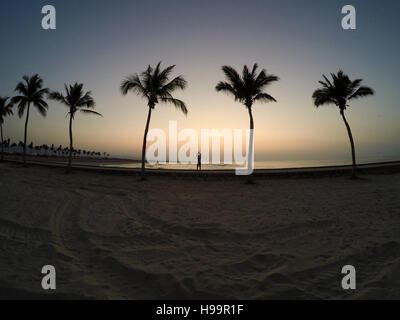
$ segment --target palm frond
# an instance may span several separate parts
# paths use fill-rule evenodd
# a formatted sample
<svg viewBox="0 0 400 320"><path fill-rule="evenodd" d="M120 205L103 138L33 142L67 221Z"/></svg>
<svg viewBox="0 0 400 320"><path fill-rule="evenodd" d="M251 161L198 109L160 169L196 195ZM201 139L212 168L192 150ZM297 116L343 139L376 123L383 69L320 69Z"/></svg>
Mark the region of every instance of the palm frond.
<svg viewBox="0 0 400 320"><path fill-rule="evenodd" d="M312 97L314 101L314 105L317 107L327 104L337 104L337 102L335 98L330 94L328 89L324 88L320 89L315 90L312 96Z"/></svg>
<svg viewBox="0 0 400 320"><path fill-rule="evenodd" d="M13 115L13 111L12 109L14 104L13 103L11 99L9 102L9 97L0 97L0 124L3 124L4 122L4 118L8 116Z"/></svg>
<svg viewBox="0 0 400 320"><path fill-rule="evenodd" d="M18 108L18 116L21 118L23 115L27 106L28 102L26 99L23 99L19 101Z"/></svg>
<svg viewBox="0 0 400 320"><path fill-rule="evenodd" d="M248 65L244 65L243 68L242 74L242 78L243 82L248 83L251 78L251 75L247 66Z"/></svg>
<svg viewBox="0 0 400 320"><path fill-rule="evenodd" d="M267 102L272 101L276 101L275 99L263 90L269 83L280 80L277 76L268 74L264 68L258 74L258 64L255 62L251 70L245 65L243 68L241 78L237 71L231 67L227 66L223 66L222 69L228 81L226 82L221 81L216 85L216 90L228 93L233 95L236 101L240 101L249 107L253 102L258 101Z"/></svg>
<svg viewBox="0 0 400 320"><path fill-rule="evenodd" d="M256 73L258 68L258 64L256 63L254 63L251 74L252 78L256 78Z"/></svg>
<svg viewBox="0 0 400 320"><path fill-rule="evenodd" d="M163 92L171 92L177 89L181 89L183 90L185 89L187 85L187 81L181 76L177 76L172 80L161 88L160 93L163 94Z"/></svg>
<svg viewBox="0 0 400 320"><path fill-rule="evenodd" d="M130 90L147 99L147 105L152 108L160 101L174 104L177 108L181 109L184 113L187 113L186 105L180 100L176 99L172 96L172 92L178 89L186 89L187 83L183 76L178 76L169 81L169 77L175 66L175 64L164 69L161 68L161 62L159 62L154 69L149 65L146 70L139 75L137 74L132 75L123 80L120 86L121 94L126 95Z"/></svg>
<svg viewBox="0 0 400 320"><path fill-rule="evenodd" d="M275 98L270 95L266 93L259 93L259 94L255 96L253 100L256 101L269 102L273 101L271 102L277 102Z"/></svg>
<svg viewBox="0 0 400 320"><path fill-rule="evenodd" d="M233 67L229 66L223 66L222 69L227 79L233 84L237 85L242 84L242 81L239 75L235 69Z"/></svg>
<svg viewBox="0 0 400 320"><path fill-rule="evenodd" d="M22 95L26 96L28 95L28 91L27 86L25 83L21 82L19 82L16 87L15 90L15 91L20 93Z"/></svg>
<svg viewBox="0 0 400 320"><path fill-rule="evenodd" d="M234 87L229 83L220 81L215 88L217 92L222 92L220 91L233 95L236 101L238 98L238 96L236 91Z"/></svg>
<svg viewBox="0 0 400 320"><path fill-rule="evenodd" d="M13 103L18 104L18 114L21 118L23 114L27 105L31 103L35 107L38 109L39 113L45 117L48 106L44 100L44 96L50 92L47 88L43 88L43 81L38 74L36 74L30 77L25 75L23 78L24 82L18 83L15 89L20 95L15 97L12 99Z"/></svg>
<svg viewBox="0 0 400 320"><path fill-rule="evenodd" d="M365 86L361 86L347 99L349 100L354 99L371 95L374 95L374 90L370 88Z"/></svg>
<svg viewBox="0 0 400 320"><path fill-rule="evenodd" d="M103 117L102 114L99 113L95 111L87 109L79 109L79 111L85 114L92 114L97 115Z"/></svg>
<svg viewBox="0 0 400 320"><path fill-rule="evenodd" d="M173 66L170 66L163 70L159 73L159 78L164 82L168 81L169 77L171 73L175 67L175 65L171 65Z"/></svg>
<svg viewBox="0 0 400 320"><path fill-rule="evenodd" d="M39 102L38 100L37 102L34 103L36 104L34 104L36 108L43 117L46 117L47 113L47 107L48 109L47 103L46 103L43 101Z"/></svg>
<svg viewBox="0 0 400 320"><path fill-rule="evenodd" d="M142 82L140 78L137 74L130 76L123 80L120 86L121 94L125 95L130 91L132 91L138 94L148 98L148 93Z"/></svg>
<svg viewBox="0 0 400 320"><path fill-rule="evenodd" d="M329 79L324 75L323 76L323 77L327 85L327 87L332 87L333 86Z"/></svg>
<svg viewBox="0 0 400 320"><path fill-rule="evenodd" d="M51 92L48 94L48 98L51 100L53 100L63 104L67 106L69 106L69 104L64 96L64 95L59 92L53 91L55 92Z"/></svg>
<svg viewBox="0 0 400 320"><path fill-rule="evenodd" d="M331 73L332 80L330 80L323 74L323 81L319 81L319 83L322 87L313 92L313 97L315 106L319 106L332 103L337 105L341 110L346 109L347 101L352 99L366 96L375 94L374 91L368 87L360 86L363 80L361 79L356 79L351 81L348 75L343 72L343 70L339 70L336 74Z"/></svg>
<svg viewBox="0 0 400 320"><path fill-rule="evenodd" d="M188 114L188 110L186 104L181 100L173 98L161 98L161 101L165 103L169 103L173 104L176 108L180 110L186 115Z"/></svg>
<svg viewBox="0 0 400 320"><path fill-rule="evenodd" d="M86 92L84 96L79 99L76 103L75 106L79 108L81 107L94 108L95 106L95 102L91 95L91 92L89 91L87 92Z"/></svg>
<svg viewBox="0 0 400 320"><path fill-rule="evenodd" d="M350 81L349 88L349 89L353 91L357 89L359 87L360 87L361 84L363 80L361 79L357 79L353 81Z"/></svg>
<svg viewBox="0 0 400 320"><path fill-rule="evenodd" d="M97 115L101 115L93 110L81 109L84 107L92 109L95 107L95 102L92 96L91 91L84 93L83 88L83 83L75 83L71 85L64 84L66 94L64 95L58 92L53 92L48 96L52 99L62 103L69 107L69 111L66 116L70 115L73 120L75 115L78 110L84 113L92 113Z"/></svg>
<svg viewBox="0 0 400 320"><path fill-rule="evenodd" d="M279 77L275 75L271 74L267 74L265 70L262 70L258 77L257 78L255 83L255 87L259 90L261 90L273 82L279 81Z"/></svg>
<svg viewBox="0 0 400 320"><path fill-rule="evenodd" d="M45 88L38 90L35 92L33 96L33 100L35 99L39 99L43 97L44 95L49 93L49 89L48 88Z"/></svg>

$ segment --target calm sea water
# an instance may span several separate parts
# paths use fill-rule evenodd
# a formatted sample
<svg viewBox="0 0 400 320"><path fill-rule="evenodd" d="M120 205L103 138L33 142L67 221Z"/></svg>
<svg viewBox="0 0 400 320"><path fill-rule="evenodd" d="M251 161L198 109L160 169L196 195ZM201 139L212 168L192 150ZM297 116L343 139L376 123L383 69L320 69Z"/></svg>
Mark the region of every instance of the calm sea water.
<svg viewBox="0 0 400 320"><path fill-rule="evenodd" d="M294 168L319 167L324 166L350 165L352 161L334 160L290 160L286 161L255 161L255 169L271 169ZM188 170L196 170L196 164L181 164L164 164L148 165L145 167L153 169ZM239 167L243 167L243 165L227 164L213 165L215 164L203 164L202 167L203 170L231 170ZM139 163L122 163L118 164L103 165L109 167L136 168L140 168L141 164ZM388 158L386 159L362 159L358 160L358 164L369 163L391 161L397 160Z"/></svg>

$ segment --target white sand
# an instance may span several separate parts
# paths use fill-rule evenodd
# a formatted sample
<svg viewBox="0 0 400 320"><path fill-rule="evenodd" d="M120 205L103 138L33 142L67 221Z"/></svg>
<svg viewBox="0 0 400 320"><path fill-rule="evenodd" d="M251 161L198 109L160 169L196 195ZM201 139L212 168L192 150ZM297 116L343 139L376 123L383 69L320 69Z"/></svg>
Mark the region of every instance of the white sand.
<svg viewBox="0 0 400 320"><path fill-rule="evenodd" d="M291 179L262 179L255 185L246 185L238 180L226 180L176 179L172 177L152 177L147 182L138 182L135 177L85 172L66 175L61 168L22 167L18 165L0 163L0 298L104 298L109 299L188 298L230 298L253 299L288 298L383 298L400 298L400 174L364 176L362 180L352 181L344 177ZM45 294L41 287L41 267L52 263L57 269L57 291ZM357 290L350 292L341 289L341 268L347 264L355 265L357 272Z"/></svg>

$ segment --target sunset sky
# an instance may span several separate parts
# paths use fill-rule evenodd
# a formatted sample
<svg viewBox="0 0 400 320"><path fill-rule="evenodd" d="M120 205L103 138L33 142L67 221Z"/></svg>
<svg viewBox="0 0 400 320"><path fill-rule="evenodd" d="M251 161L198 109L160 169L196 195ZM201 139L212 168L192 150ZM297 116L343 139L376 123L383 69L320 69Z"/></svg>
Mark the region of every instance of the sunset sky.
<svg viewBox="0 0 400 320"><path fill-rule="evenodd" d="M147 113L146 102L133 94L122 96L119 90L120 81L129 74L142 72L148 64L154 65L161 60L164 66L176 64L175 75L183 74L188 82L188 89L175 95L187 103L189 110L187 118L170 105L157 105L150 127L167 130L169 120L177 120L179 129L192 128L200 132L200 128L249 128L249 118L244 106L234 102L233 98L215 91L216 84L223 79L221 65L230 65L240 70L244 64L251 65L255 62L282 79L266 89L279 103L260 104L254 105L256 160L322 159L350 159L349 142L344 124L335 106L314 107L311 97L322 75L342 69L353 79L360 78L377 92L375 96L353 101L347 113L354 135L359 158L383 159L400 158L400 74L399 1L350 1L357 8L357 30L342 30L341 25L341 8L349 1L296 1L292 0L228 1L133 1L117 0L75 1L1 0L0 35L1 39L0 96L13 96L16 84L26 75L37 73L43 78L45 86L53 90L62 90L64 83L83 82L85 90L91 90L96 101L96 111L103 113L103 118L79 114L74 122L75 148L105 151L113 155L139 156ZM67 108L49 100L48 118L43 118L33 110L29 127L28 140L38 144L68 145L68 122L65 117ZM47 32L41 28L41 7L47 4L55 5L57 12L57 30ZM23 120L16 116L6 119L4 126L5 137L16 141L23 140Z"/></svg>

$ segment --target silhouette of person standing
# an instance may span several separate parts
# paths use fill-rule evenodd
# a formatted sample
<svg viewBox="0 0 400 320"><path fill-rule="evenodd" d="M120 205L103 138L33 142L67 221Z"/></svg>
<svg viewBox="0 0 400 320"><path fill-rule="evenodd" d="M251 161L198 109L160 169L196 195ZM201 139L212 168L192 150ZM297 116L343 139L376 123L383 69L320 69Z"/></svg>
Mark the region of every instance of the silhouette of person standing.
<svg viewBox="0 0 400 320"><path fill-rule="evenodd" d="M200 170L201 172L201 154L202 153L198 152L197 157L197 170Z"/></svg>

